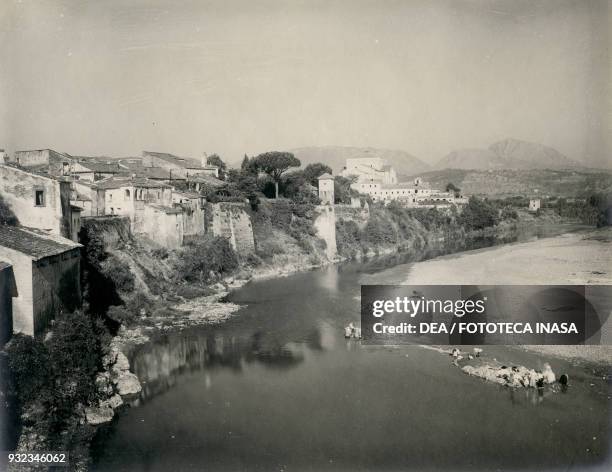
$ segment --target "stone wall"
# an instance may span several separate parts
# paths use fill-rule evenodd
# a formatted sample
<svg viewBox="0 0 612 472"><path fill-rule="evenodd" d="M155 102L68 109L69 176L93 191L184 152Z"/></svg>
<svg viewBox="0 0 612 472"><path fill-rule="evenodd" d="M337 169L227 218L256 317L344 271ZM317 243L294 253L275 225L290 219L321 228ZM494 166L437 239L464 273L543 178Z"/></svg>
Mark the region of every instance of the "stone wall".
<svg viewBox="0 0 612 472"><path fill-rule="evenodd" d="M43 334L50 322L59 311L71 312L81 307L80 266L80 249L74 249L65 253L40 260L32 263L33 309L33 335Z"/></svg>
<svg viewBox="0 0 612 472"><path fill-rule="evenodd" d="M162 246L169 249L177 249L182 246L184 237L183 230L182 209L170 209L153 205L144 205L144 215L142 229L142 233L153 241Z"/></svg>
<svg viewBox="0 0 612 472"><path fill-rule="evenodd" d="M331 260L335 259L337 255L336 236L336 222L335 207L328 205L321 205L316 208L318 214L314 221L314 225L317 232L318 237L322 239L326 242L326 254L328 259Z"/></svg>
<svg viewBox="0 0 612 472"><path fill-rule="evenodd" d="M22 332L28 334L34 333L33 310L32 281L32 262L31 258L24 254L4 246L0 246L0 259L12 263L14 274L18 292L18 296L13 299L13 333Z"/></svg>
<svg viewBox="0 0 612 472"><path fill-rule="evenodd" d="M209 230L213 235L225 237L229 240L232 247L239 255L243 256L254 252L255 246L253 231L251 220L244 203L236 202L220 202L222 203L209 204L210 210L210 226Z"/></svg>

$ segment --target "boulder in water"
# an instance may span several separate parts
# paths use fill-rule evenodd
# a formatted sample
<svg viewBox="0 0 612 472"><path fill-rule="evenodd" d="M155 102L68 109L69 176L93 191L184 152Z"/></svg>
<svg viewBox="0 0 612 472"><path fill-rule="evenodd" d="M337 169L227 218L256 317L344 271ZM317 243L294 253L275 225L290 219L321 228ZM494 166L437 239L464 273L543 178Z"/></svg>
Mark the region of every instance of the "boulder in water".
<svg viewBox="0 0 612 472"><path fill-rule="evenodd" d="M96 425L104 423L111 421L114 415L113 409L109 406L99 407L91 407L85 408L85 415L87 423L91 425Z"/></svg>

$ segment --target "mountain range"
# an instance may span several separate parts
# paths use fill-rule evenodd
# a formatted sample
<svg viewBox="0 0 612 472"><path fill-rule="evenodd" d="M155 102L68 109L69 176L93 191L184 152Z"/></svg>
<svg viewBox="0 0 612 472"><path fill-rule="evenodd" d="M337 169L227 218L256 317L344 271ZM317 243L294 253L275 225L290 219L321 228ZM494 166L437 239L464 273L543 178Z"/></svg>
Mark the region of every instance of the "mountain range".
<svg viewBox="0 0 612 472"><path fill-rule="evenodd" d="M584 167L579 163L569 158L550 146L509 138L490 145L487 149L466 149L454 151L450 153L437 163L435 168L440 169L449 168L464 169L562 169Z"/></svg>
<svg viewBox="0 0 612 472"><path fill-rule="evenodd" d="M401 175L414 175L432 170L443 169L477 169L481 170L504 169L570 169L585 168L582 164L565 156L554 148L540 144L511 138L493 143L487 148L476 148L456 150L450 153L433 165L429 165L418 158L402 150L393 150L368 147L334 146L318 146L297 148L290 151L305 165L316 162L322 162L328 164L332 169L334 173L339 173L345 165L346 158L356 158L379 157L384 159L395 168L396 172Z"/></svg>

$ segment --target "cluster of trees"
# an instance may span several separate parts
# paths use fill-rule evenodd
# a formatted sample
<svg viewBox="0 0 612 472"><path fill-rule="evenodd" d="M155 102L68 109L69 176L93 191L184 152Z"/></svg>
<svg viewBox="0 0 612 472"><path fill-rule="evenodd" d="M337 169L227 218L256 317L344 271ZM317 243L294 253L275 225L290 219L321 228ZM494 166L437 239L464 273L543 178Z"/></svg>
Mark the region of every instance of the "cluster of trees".
<svg viewBox="0 0 612 472"><path fill-rule="evenodd" d="M316 163L310 164L299 170L301 163L292 153L287 152L271 151L250 158L245 155L241 165L240 169L227 169L226 165L216 154L208 157L207 162L217 166L223 170L224 186L219 188L210 188L205 192L209 201L230 200L249 200L254 210L257 209L261 195L271 198L285 197L294 201L304 203L318 203L318 198L316 190L318 183L318 178L325 173L332 173L332 168L322 163ZM337 177L339 184L338 194L346 196L348 187L341 177Z"/></svg>

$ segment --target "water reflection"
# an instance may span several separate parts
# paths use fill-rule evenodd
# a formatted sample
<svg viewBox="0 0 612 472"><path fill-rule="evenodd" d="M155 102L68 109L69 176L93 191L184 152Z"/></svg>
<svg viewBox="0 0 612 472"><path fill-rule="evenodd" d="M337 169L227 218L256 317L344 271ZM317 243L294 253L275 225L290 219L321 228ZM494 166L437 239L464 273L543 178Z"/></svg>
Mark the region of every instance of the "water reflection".
<svg viewBox="0 0 612 472"><path fill-rule="evenodd" d="M168 334L142 347L132 355L132 368L141 381L143 388L139 401L144 401L173 387L184 373L220 367L227 368L239 373L243 368L244 363L259 363L273 369L290 369L304 361L304 355L299 346L286 343L275 337L258 330L248 337L238 337L228 333L202 330L193 330L186 332ZM309 335L309 347L322 350L321 335L317 329L313 328Z"/></svg>

